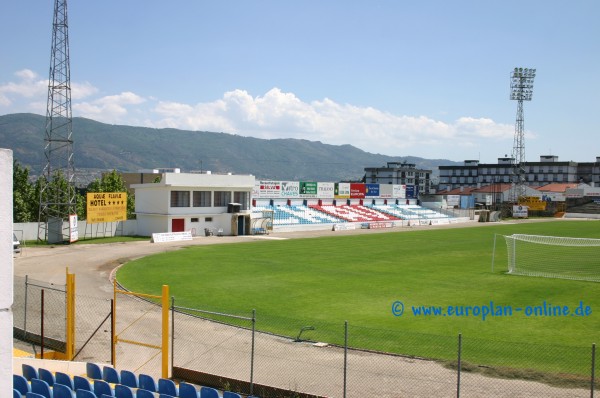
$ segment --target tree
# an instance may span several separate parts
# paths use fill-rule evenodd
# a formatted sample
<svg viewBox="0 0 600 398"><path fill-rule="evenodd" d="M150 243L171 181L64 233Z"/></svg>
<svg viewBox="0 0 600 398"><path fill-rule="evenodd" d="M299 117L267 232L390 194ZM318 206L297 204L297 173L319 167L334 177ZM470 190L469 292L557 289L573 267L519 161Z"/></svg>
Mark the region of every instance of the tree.
<svg viewBox="0 0 600 398"><path fill-rule="evenodd" d="M89 184L87 188L87 192L127 192L127 220L135 218L135 201L134 194L128 192L124 181L123 180L121 175L114 169L112 172L103 174L100 179L96 179Z"/></svg>
<svg viewBox="0 0 600 398"><path fill-rule="evenodd" d="M39 196L35 197L35 190L33 185L29 180L29 168L22 167L15 159L13 165L13 221L16 223L33 222L37 221L38 215L38 208Z"/></svg>
<svg viewBox="0 0 600 398"><path fill-rule="evenodd" d="M70 214L74 211L80 219L84 212L84 201L82 195L77 192L74 186L69 187L69 183L61 171L56 171L49 182L43 175L38 178L33 188L36 203L39 204L41 195L41 202L49 204L45 214L41 214L42 219L38 221L47 222L47 216L61 216L66 214ZM70 208L69 204L71 195L74 195L75 202L74 208ZM43 191L43 194L39 193Z"/></svg>

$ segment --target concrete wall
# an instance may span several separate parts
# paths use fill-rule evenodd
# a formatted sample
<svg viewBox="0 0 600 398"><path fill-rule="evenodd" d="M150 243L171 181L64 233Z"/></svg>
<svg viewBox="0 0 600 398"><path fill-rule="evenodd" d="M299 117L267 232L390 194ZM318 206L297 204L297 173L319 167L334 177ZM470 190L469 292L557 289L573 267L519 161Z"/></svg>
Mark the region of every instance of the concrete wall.
<svg viewBox="0 0 600 398"><path fill-rule="evenodd" d="M13 186L12 176L13 172L13 158L12 151L7 149L0 149L0 195L0 397L12 397L12 371L13 341L12 337L13 317L12 309L13 301L13 253L12 240Z"/></svg>
<svg viewBox="0 0 600 398"><path fill-rule="evenodd" d="M78 225L79 239L106 236L125 235L127 236L138 235L137 228L137 220L129 220L122 222L92 224L88 225L85 220L83 221L78 221ZM37 240L38 228L38 222L31 222L29 223L17 223L13 224L13 230L19 240Z"/></svg>

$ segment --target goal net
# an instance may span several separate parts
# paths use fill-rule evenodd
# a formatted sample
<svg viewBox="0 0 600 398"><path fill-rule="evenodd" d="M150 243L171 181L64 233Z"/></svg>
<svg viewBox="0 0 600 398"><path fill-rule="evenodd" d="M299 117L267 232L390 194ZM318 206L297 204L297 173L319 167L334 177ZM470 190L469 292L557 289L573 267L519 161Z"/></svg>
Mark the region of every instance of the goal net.
<svg viewBox="0 0 600 398"><path fill-rule="evenodd" d="M508 261L508 270L509 274L592 281L600 282L600 239L546 236L517 234L504 237L507 245Z"/></svg>

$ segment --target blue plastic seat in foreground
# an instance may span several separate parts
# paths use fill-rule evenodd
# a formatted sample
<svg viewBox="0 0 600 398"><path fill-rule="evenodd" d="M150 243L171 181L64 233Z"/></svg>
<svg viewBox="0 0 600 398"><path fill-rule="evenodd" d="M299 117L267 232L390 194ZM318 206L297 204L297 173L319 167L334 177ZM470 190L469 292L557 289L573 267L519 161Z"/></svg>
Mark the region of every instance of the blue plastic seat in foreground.
<svg viewBox="0 0 600 398"><path fill-rule="evenodd" d="M136 398L155 398L155 397L154 393L148 390L142 389L138 389L136 392Z"/></svg>
<svg viewBox="0 0 600 398"><path fill-rule="evenodd" d="M75 391L83 390L93 392L93 387L90 382L86 377L75 375L73 378Z"/></svg>
<svg viewBox="0 0 600 398"><path fill-rule="evenodd" d="M89 362L87 363L86 364L86 374L88 378L95 379L102 379L102 370L99 365Z"/></svg>
<svg viewBox="0 0 600 398"><path fill-rule="evenodd" d="M181 382L179 385L179 397L182 398L199 398L199 392L194 385L185 382Z"/></svg>
<svg viewBox="0 0 600 398"><path fill-rule="evenodd" d="M22 375L29 381L34 378L39 379L39 375L37 369L34 367L30 365L26 364L22 364Z"/></svg>
<svg viewBox="0 0 600 398"><path fill-rule="evenodd" d="M114 391L115 395L116 398L135 398L135 395L133 390L129 387L124 385L118 384L115 387Z"/></svg>
<svg viewBox="0 0 600 398"><path fill-rule="evenodd" d="M112 367L108 366L104 366L102 372L103 377L101 378L105 381L109 383L117 384L121 384L120 375L118 371Z"/></svg>
<svg viewBox="0 0 600 398"><path fill-rule="evenodd" d="M48 398L52 398L53 394L48 383L42 380L33 378L31 381L31 392L42 395L43 397Z"/></svg>
<svg viewBox="0 0 600 398"><path fill-rule="evenodd" d="M200 389L200 398L220 398L218 391L215 389L210 387L202 386Z"/></svg>
<svg viewBox="0 0 600 398"><path fill-rule="evenodd" d="M159 394L159 398L177 398L173 396L168 394Z"/></svg>
<svg viewBox="0 0 600 398"><path fill-rule="evenodd" d="M160 378L158 381L158 390L159 394L165 394L177 397L179 393L178 389L174 381L170 380L171 379Z"/></svg>
<svg viewBox="0 0 600 398"><path fill-rule="evenodd" d="M242 398L239 394L232 392L228 391L224 391L223 396L223 398Z"/></svg>
<svg viewBox="0 0 600 398"><path fill-rule="evenodd" d="M53 398L74 398L75 396L74 392L67 386L57 383L55 383L53 387Z"/></svg>
<svg viewBox="0 0 600 398"><path fill-rule="evenodd" d="M126 370L121 370L120 376L121 380L121 384L125 385L126 386L134 388L138 388L139 387L138 380L138 376L134 373L130 371Z"/></svg>
<svg viewBox="0 0 600 398"><path fill-rule="evenodd" d="M112 396L114 395L114 392L110 385L110 384L103 380L99 379L95 379L93 383L94 388L94 392L96 396L100 396L104 394Z"/></svg>
<svg viewBox="0 0 600 398"><path fill-rule="evenodd" d="M53 386L55 382L55 375L49 370L41 367L38 369L39 379L46 381L50 387L54 387Z"/></svg>
<svg viewBox="0 0 600 398"><path fill-rule="evenodd" d="M22 398L22 396L20 392L16 389L13 389L13 398Z"/></svg>
<svg viewBox="0 0 600 398"><path fill-rule="evenodd" d="M31 392L27 392L25 396L27 398L44 398L44 396L37 393Z"/></svg>
<svg viewBox="0 0 600 398"><path fill-rule="evenodd" d="M25 395L26 393L31 391L31 387L29 383L25 377L21 375L13 374L13 389L16 389L20 394L21 395Z"/></svg>
<svg viewBox="0 0 600 398"><path fill-rule="evenodd" d="M145 374L141 374L138 376L139 388L147 390L153 392L157 392L158 388L158 387L155 381L152 376Z"/></svg>
<svg viewBox="0 0 600 398"><path fill-rule="evenodd" d="M88 390L81 389L76 391L76 398L97 398L97 397L93 392Z"/></svg>
<svg viewBox="0 0 600 398"><path fill-rule="evenodd" d="M56 372L55 375L55 383L65 385L71 389L71 390L75 391L74 384L73 380L70 375L62 372Z"/></svg>

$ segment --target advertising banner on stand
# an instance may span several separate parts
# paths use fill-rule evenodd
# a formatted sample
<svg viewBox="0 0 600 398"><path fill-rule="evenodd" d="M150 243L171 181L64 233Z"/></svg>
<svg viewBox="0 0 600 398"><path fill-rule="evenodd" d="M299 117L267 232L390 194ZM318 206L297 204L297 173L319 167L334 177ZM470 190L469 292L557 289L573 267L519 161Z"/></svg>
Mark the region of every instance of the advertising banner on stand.
<svg viewBox="0 0 600 398"><path fill-rule="evenodd" d="M318 198L329 199L335 198L334 197L335 184L330 182L319 182L317 186L317 194Z"/></svg>
<svg viewBox="0 0 600 398"><path fill-rule="evenodd" d="M283 181L281 184L281 197L286 198L299 198L300 187L300 183L297 181Z"/></svg>
<svg viewBox="0 0 600 398"><path fill-rule="evenodd" d="M350 198L350 183L335 183L334 188L334 197L336 198L345 199Z"/></svg>

